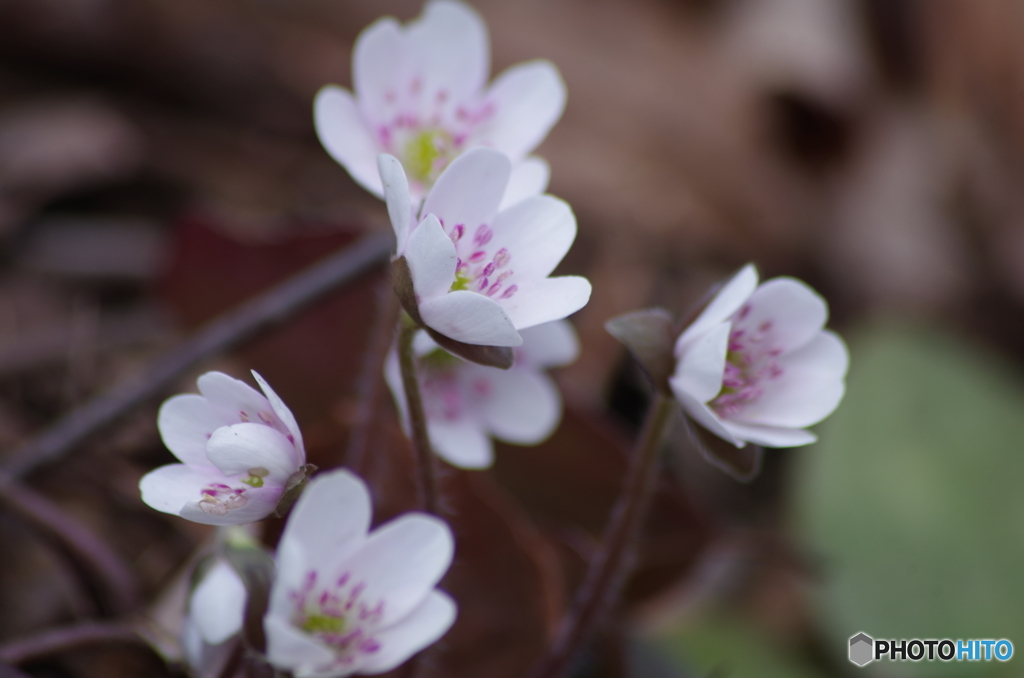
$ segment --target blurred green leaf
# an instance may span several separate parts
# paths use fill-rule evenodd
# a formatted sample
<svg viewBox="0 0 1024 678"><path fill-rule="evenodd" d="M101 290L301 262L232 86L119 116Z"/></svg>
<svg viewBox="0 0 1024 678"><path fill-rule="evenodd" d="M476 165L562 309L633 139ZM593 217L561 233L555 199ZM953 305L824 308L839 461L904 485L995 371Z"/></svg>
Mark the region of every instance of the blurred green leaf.
<svg viewBox="0 0 1024 678"><path fill-rule="evenodd" d="M1024 648L1024 380L1019 370L978 348L933 330L878 326L853 339L848 394L836 413L819 428L820 444L801 452L797 483L798 523L810 552L822 558L820 613L839 653L850 636L861 630L876 638L1007 638ZM1019 658L1006 662L928 662L872 665L876 670L907 675L1019 676Z"/></svg>

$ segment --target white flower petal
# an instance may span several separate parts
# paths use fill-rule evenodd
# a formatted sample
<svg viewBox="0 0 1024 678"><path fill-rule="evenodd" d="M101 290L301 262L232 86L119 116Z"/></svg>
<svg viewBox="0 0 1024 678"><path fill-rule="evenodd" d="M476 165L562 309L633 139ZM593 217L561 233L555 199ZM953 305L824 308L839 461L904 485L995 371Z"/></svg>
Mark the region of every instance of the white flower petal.
<svg viewBox="0 0 1024 678"><path fill-rule="evenodd" d="M315 674L318 668L333 664L334 654L330 649L310 635L303 632L292 625L287 617L282 617L276 614L267 614L264 618L263 622L267 640L267 659L277 667L291 669L296 676ZM328 675L342 675L336 672Z"/></svg>
<svg viewBox="0 0 1024 678"><path fill-rule="evenodd" d="M222 559L218 558L191 594L189 606L189 617L194 621L196 628L204 641L214 645L222 643L241 630L246 597L245 587L238 575L230 565Z"/></svg>
<svg viewBox="0 0 1024 678"><path fill-rule="evenodd" d="M562 414L562 402L558 389L550 377L543 373L524 368L503 371L492 368L480 368L480 372L487 369L492 388L491 394L479 400L479 412L494 436L507 442L523 445L534 445L548 438L557 426Z"/></svg>
<svg viewBox="0 0 1024 678"><path fill-rule="evenodd" d="M349 556L364 544L371 520L371 501L365 483L353 474L344 469L320 474L312 479L293 509L279 544L279 553L296 544L302 549L302 567L326 568ZM277 577L282 586L298 586L307 571L298 572L295 578L282 570Z"/></svg>
<svg viewBox="0 0 1024 678"><path fill-rule="evenodd" d="M502 300L502 305L517 330L565 318L586 305L589 300L592 288L588 280L577 276L563 276L544 279L522 285L512 298Z"/></svg>
<svg viewBox="0 0 1024 678"><path fill-rule="evenodd" d="M262 422L286 435L290 432L277 416L267 399L260 393L244 382L220 372L208 372L198 378L197 383L200 391L215 412L228 424L247 422Z"/></svg>
<svg viewBox="0 0 1024 678"><path fill-rule="evenodd" d="M777 278L764 282L748 299L750 311L744 318L733 321L734 328L747 330L748 336L757 331L767 336L764 342L785 352L799 348L811 341L824 326L828 315L827 304L821 296L801 281L791 278Z"/></svg>
<svg viewBox="0 0 1024 678"><path fill-rule="evenodd" d="M418 302L444 295L448 292L454 282L456 266L458 258L454 244L444 231L435 215L430 215L414 229L409 238L405 254Z"/></svg>
<svg viewBox="0 0 1024 678"><path fill-rule="evenodd" d="M379 173L383 188L383 194L386 201L389 217L396 236L396 253L401 256L405 251L413 217L409 185L404 169L398 159L386 154L381 154L377 159Z"/></svg>
<svg viewBox="0 0 1024 678"><path fill-rule="evenodd" d="M449 463L462 469L478 469L487 468L492 465L494 456L492 441L484 430L483 423L472 416L466 415L454 421L428 419L428 434L434 451Z"/></svg>
<svg viewBox="0 0 1024 678"><path fill-rule="evenodd" d="M745 446L745 441L732 434L723 420L705 404L698 401L684 391L677 389L670 378L670 385L676 398L680 401L686 413L697 423L713 434L740 448Z"/></svg>
<svg viewBox="0 0 1024 678"><path fill-rule="evenodd" d="M202 489L212 482L223 482L224 476L212 466L207 470L183 464L173 464L160 467L148 473L141 479L139 484L143 501L152 508L165 513L178 514L189 501L198 501Z"/></svg>
<svg viewBox="0 0 1024 678"><path fill-rule="evenodd" d="M377 163L377 156L381 150L372 136L351 94L346 90L333 85L327 85L318 92L314 101L314 116L315 128L322 145L333 158L346 169L352 178L367 190L379 197L383 197L383 189Z"/></svg>
<svg viewBox="0 0 1024 678"><path fill-rule="evenodd" d="M508 316L499 304L486 296L466 290L458 290L441 296L423 300L419 308L421 316L426 325L444 335L463 343L492 346L520 346L522 340Z"/></svg>
<svg viewBox="0 0 1024 678"><path fill-rule="evenodd" d="M556 67L548 61L538 60L514 65L498 76L486 95L486 100L496 108L492 118L483 123L475 135L475 140L489 145L507 154L515 161L524 157L539 144L562 114L566 100L566 87Z"/></svg>
<svg viewBox="0 0 1024 678"><path fill-rule="evenodd" d="M388 628L383 629L374 636L381 648L357 669L359 673L372 675L386 672L398 666L419 651L430 645L442 637L454 623L457 612L456 604L448 595L440 591L434 590L429 593L420 605L410 612L407 616Z"/></svg>
<svg viewBox="0 0 1024 678"><path fill-rule="evenodd" d="M831 331L822 331L809 343L798 350L781 355L777 362L784 372L780 377L763 382L761 397L745 406L735 418L740 423L791 428L803 428L821 421L837 407L845 391L844 380L849 358L845 343Z"/></svg>
<svg viewBox="0 0 1024 678"><path fill-rule="evenodd" d="M752 264L748 264L728 281L709 303L697 318L680 336L676 343L675 354L677 358L682 354L685 346L695 337L702 335L711 327L723 322L740 309L757 288L758 278L756 269Z"/></svg>
<svg viewBox="0 0 1024 678"><path fill-rule="evenodd" d="M544 159L536 156L530 156L513 165L508 183L499 208L499 212L527 198L541 195L546 191L550 177L550 167Z"/></svg>
<svg viewBox="0 0 1024 678"><path fill-rule="evenodd" d="M803 429L786 428L745 424L730 420L726 420L722 423L734 437L767 447L782 448L800 446L812 443L817 440L816 436L812 433Z"/></svg>
<svg viewBox="0 0 1024 678"><path fill-rule="evenodd" d="M264 482L282 485L298 468L294 447L290 441L277 430L263 424L249 423L242 423L227 427L223 427L214 432L207 445L207 454L211 462L227 476L248 475L251 469L262 468L269 473L263 477Z"/></svg>
<svg viewBox="0 0 1024 678"><path fill-rule="evenodd" d="M521 288L527 280L546 278L564 257L573 243L577 233L576 219L569 205L564 201L549 195L542 195L523 200L501 212L494 218L492 227L495 232L490 244L491 252L506 247L511 256L509 267L515 271L515 281Z"/></svg>
<svg viewBox="0 0 1024 678"><path fill-rule="evenodd" d="M446 232L450 232L455 225L462 223L470 234L481 224L492 224L509 181L511 164L506 155L490 149L477 148L463 154L451 162L442 173L427 196L421 211L422 215L434 214L440 219Z"/></svg>
<svg viewBox="0 0 1024 678"><path fill-rule="evenodd" d="M225 420L214 411L204 397L196 394L186 394L175 396L165 401L159 410L157 425L162 439L166 447L182 462L203 467L213 466L206 456L206 446L208 438L216 429L234 422Z"/></svg>
<svg viewBox="0 0 1024 678"><path fill-rule="evenodd" d="M524 364L545 368L562 366L574 362L580 353L579 340L571 322L564 320L559 320L534 326L520 331L524 343L520 350Z"/></svg>
<svg viewBox="0 0 1024 678"><path fill-rule="evenodd" d="M275 413L288 430L292 437L291 441L299 454L298 461L300 465L305 462L305 453L301 431L292 412L260 374L252 370L252 375L260 386Z"/></svg>
<svg viewBox="0 0 1024 678"><path fill-rule="evenodd" d="M700 403L706 403L714 398L721 392L731 329L731 324L725 322L710 328L704 334L692 339L679 359L674 373L670 380L673 390L685 392Z"/></svg>
<svg viewBox="0 0 1024 678"><path fill-rule="evenodd" d="M202 510L198 497L184 505L178 513L184 519L203 524L223 526L230 525L238 525L256 522L265 518L274 511L282 493L282 486L268 485L262 488L249 488L241 486L245 491L246 502L243 506L230 509L218 515Z"/></svg>
<svg viewBox="0 0 1024 678"><path fill-rule="evenodd" d="M454 552L454 539L447 524L433 516L410 512L374 530L362 547L339 568L339 574L346 573L351 574L351 581L366 584L362 597L371 608L374 601L384 601L381 624L385 626L394 623L407 615L420 604L448 569Z"/></svg>
<svg viewBox="0 0 1024 678"><path fill-rule="evenodd" d="M405 84L408 55L407 42L400 26L396 20L390 17L383 17L363 30L358 37L354 46L352 63L354 92L364 119L371 124L383 124L389 121L392 105L389 101L396 90Z"/></svg>
<svg viewBox="0 0 1024 678"><path fill-rule="evenodd" d="M421 18L409 24L406 30L410 58L415 73L422 78L421 113L428 113L438 99L438 94L443 93L446 99L453 104L466 101L482 89L489 74L489 43L486 26L477 13L465 3L445 0L433 0L427 4Z"/></svg>

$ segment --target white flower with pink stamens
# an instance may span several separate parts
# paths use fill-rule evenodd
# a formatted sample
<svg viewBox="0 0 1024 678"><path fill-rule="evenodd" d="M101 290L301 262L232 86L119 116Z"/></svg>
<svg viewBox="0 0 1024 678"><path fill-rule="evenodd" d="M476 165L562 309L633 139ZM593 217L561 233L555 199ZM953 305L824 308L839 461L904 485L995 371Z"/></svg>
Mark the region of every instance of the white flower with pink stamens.
<svg viewBox="0 0 1024 678"><path fill-rule="evenodd" d="M533 196L499 210L512 167L505 154L480 147L460 156L445 169L423 203L419 220L413 218L408 185L401 163L392 156L380 155L379 164L391 221L397 237L397 256L406 259L415 297L415 311L424 325L435 332L465 344L506 347L517 346L523 342L517 330L564 318L586 305L592 288L585 278L574 276L548 277L567 252L576 236L576 220L568 204L550 195Z"/></svg>
<svg viewBox="0 0 1024 678"><path fill-rule="evenodd" d="M370 532L371 502L364 482L345 470L321 474L311 481L292 511L277 550L277 570L264 623L267 640L267 658L274 666L291 671L296 678L318 678L388 672L445 634L455 620L456 606L449 596L434 588L451 563L455 540L445 522L427 514L408 513Z"/></svg>
<svg viewBox="0 0 1024 678"><path fill-rule="evenodd" d="M773 447L791 447L813 443L817 438L805 428L824 419L835 409L844 394L848 357L846 346L835 333L823 329L828 313L826 302L807 285L793 278L776 278L759 285L755 266L747 265L725 285L675 343L676 369L668 383L690 417L710 431L740 448L748 442Z"/></svg>
<svg viewBox="0 0 1024 678"><path fill-rule="evenodd" d="M515 362L512 368L505 370L467 362L443 350L424 333L417 334L414 346L430 442L436 453L450 463L461 468L476 469L492 466L494 454L491 437L514 444L531 445L540 443L551 435L561 418L562 400L557 386L544 370L570 363L577 357L580 344L569 321L555 321L522 331L523 345L515 349ZM396 352L392 351L386 366L385 375L400 412L406 417L406 401Z"/></svg>
<svg viewBox="0 0 1024 678"><path fill-rule="evenodd" d="M506 153L516 165L506 198L509 204L520 198L541 193L546 187L550 170L542 159L528 156L563 113L566 97L565 86L556 68L547 61L533 61L513 66L500 75L489 88L485 88L489 70L489 43L486 26L475 10L460 2L436 0L427 3L422 16L404 27L392 18L382 18L364 30L356 41L353 56L354 97L349 91L329 84L318 93L314 107L316 130L325 148L364 188L381 197L384 193L376 165L377 154L387 153L401 159L409 177L413 195L418 203L448 164L460 154L474 147L487 146Z"/></svg>
<svg viewBox="0 0 1024 678"><path fill-rule="evenodd" d="M305 453L300 431L292 413L259 374L252 372L264 395L244 383L220 372L210 372L200 376L197 382L201 395L187 394L172 397L163 404L158 415L158 427L165 445L182 462L161 467L145 475L139 483L143 501L154 509L204 524L227 525L256 522L274 511L290 478L305 465Z"/></svg>

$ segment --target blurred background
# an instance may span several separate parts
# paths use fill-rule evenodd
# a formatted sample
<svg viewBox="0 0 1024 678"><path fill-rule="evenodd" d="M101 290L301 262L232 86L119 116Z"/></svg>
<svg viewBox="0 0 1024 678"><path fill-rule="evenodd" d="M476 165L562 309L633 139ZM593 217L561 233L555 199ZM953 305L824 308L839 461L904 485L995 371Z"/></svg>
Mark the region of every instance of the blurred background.
<svg viewBox="0 0 1024 678"><path fill-rule="evenodd" d="M552 164L551 192L571 202L580 234L561 271L586 275L595 286L591 303L573 318L584 346L580 360L557 374L567 403L563 425L550 441L536 448L502 447L493 471L445 473L444 485L461 550L445 585L461 601L459 624L422 662L424 675L517 678L540 654L597 543L647 397L643 379L602 325L611 316L655 304L681 314L713 283L752 260L764 276L797 275L823 293L852 354L847 397L809 448L768 452L759 478L739 484L680 444L673 445L626 601L577 669L581 677L1021 676L1020 663L877 663L861 670L846 661L847 638L862 631L876 638L1008 638L1024 652L1024 371L1024 6L1015 0L482 0L474 3L492 31L492 73L533 57L549 58L561 69L569 91L566 113L538 152ZM0 0L0 458L88 399L135 377L207 321L387 221L382 205L355 185L320 147L312 126L312 96L327 82L351 87L350 53L358 32L383 13L409 21L421 12L419 0ZM138 498L138 478L171 459L153 425L158 402L147 402L55 463L40 467L23 481L107 544L126 572L119 595L103 588L80 562L18 511L19 500L6 489L0 507L0 652L18 639L85 620L123 619L138 627L171 664L141 644L107 642L18 662L28 676L180 676L174 641L191 561L212 537L209 529L149 510ZM342 463L356 423L368 427L370 441L357 469L374 485L378 521L414 506L405 446L387 393L375 394L376 413L367 425L358 380L386 278L382 268L233 354L212 356L166 393L194 390L194 378L205 370L260 371L297 413L313 461L325 468ZM281 521L267 521L263 538L272 545Z"/></svg>

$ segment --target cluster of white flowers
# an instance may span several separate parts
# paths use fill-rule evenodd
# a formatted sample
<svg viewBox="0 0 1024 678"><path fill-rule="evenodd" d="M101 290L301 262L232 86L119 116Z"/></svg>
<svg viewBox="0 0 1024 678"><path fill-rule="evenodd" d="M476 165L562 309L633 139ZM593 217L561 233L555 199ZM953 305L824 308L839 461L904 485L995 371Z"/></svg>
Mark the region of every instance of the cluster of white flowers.
<svg viewBox="0 0 1024 678"><path fill-rule="evenodd" d="M353 61L354 95L334 85L323 88L315 101L315 126L325 148L364 187L385 200L397 241L394 259L409 286L400 296L406 313L421 330L412 343L431 447L448 463L466 469L486 469L494 460L492 437L516 444L537 444L551 435L562 416L561 396L545 370L574 361L580 348L567 317L589 302L591 283L579 276L549 277L576 239L576 218L567 203L544 193L550 172L544 160L529 155L561 115L566 91L556 68L543 60L513 66L488 87L489 49L486 28L474 10L451 0L430 0L420 18L403 27L389 17L372 24L357 39ZM456 602L436 588L452 561L455 544L449 527L438 517L412 512L370 532L371 502L366 484L347 471L332 471L310 480L290 516L278 546L268 606L261 612L267 662L300 678L385 673L442 636L456 620ZM781 277L758 286L756 269L749 265L734 277L675 341L674 372L666 381L688 415L709 431L740 448L748 442L774 447L802 445L816 440L805 428L827 416L841 400L848 357L843 341L824 328L826 303L802 282ZM213 371L198 378L199 394L173 396L160 410L158 426L166 446L181 462L153 470L140 483L143 500L155 509L211 525L243 525L286 510L311 473L296 418L265 381L252 372L263 393L227 375ZM216 557L192 590L182 641L187 660L196 670L220 660L248 616L246 587L227 559ZM504 370L468 361L446 350L466 346L501 348L515 360ZM407 428L409 416L397 354L393 350L384 372Z"/></svg>

